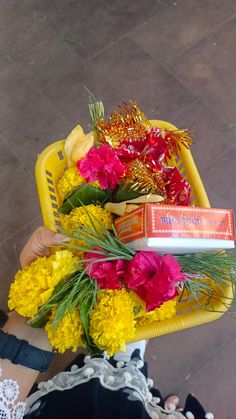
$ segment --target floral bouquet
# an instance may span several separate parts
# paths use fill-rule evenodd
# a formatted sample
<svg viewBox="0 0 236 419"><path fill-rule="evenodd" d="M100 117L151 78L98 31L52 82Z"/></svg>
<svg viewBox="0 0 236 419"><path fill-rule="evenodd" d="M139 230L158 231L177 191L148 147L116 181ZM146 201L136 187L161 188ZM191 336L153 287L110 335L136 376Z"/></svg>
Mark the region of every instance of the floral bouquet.
<svg viewBox="0 0 236 419"><path fill-rule="evenodd" d="M180 254L161 254L157 251L137 250L121 241L114 226L115 219L136 210L139 205L148 203L190 206L191 186L182 176L178 169L171 164L172 159L176 159L182 146L188 148L192 141L186 130L168 130L154 128L135 102L131 101L127 104L123 104L106 120L102 102L89 105L94 129L86 135L81 126L76 126L65 141L64 148L68 166L58 181L57 190L60 201L60 231L68 237L68 242L48 257L39 258L29 266L17 273L9 294L9 307L28 319L28 323L33 327L45 327L51 345L61 353L68 349L75 351L79 346L85 346L90 354L98 356L105 350L110 356L125 348L125 343L133 340L137 327L171 318L176 314L176 307L184 299L192 298L199 302L199 297L205 296L203 309L212 310L212 300L220 298L217 290L226 284L234 287L236 280L236 259L224 252L212 252ZM230 302L222 294L222 302L230 309Z"/></svg>

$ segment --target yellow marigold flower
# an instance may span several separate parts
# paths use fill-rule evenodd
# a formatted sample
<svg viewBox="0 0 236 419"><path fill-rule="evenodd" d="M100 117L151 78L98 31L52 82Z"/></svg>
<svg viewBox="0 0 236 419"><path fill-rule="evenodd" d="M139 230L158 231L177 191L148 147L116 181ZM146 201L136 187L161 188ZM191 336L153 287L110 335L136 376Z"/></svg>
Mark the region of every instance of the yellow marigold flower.
<svg viewBox="0 0 236 419"><path fill-rule="evenodd" d="M109 355L113 355L118 351L122 350L125 351L125 342L134 336L135 326L134 314L133 309L134 305L133 301L126 290L104 290L97 293L97 301L90 315L90 334L95 344L100 348L106 351Z"/></svg>
<svg viewBox="0 0 236 419"><path fill-rule="evenodd" d="M64 201L65 197L67 197L77 188L81 185L85 183L86 183L85 179L81 176L76 166L75 166L68 168L63 175L59 180L57 186L59 197L62 203ZM98 188L100 187L99 182L92 182L91 185Z"/></svg>
<svg viewBox="0 0 236 419"><path fill-rule="evenodd" d="M75 352L79 346L83 346L83 328L81 320L79 315L79 311L75 309L67 313L58 324L55 328L52 323L55 316L55 309L52 314L48 323L46 324L45 329L52 347L58 350L59 353L64 353L68 348L74 352Z"/></svg>
<svg viewBox="0 0 236 419"><path fill-rule="evenodd" d="M145 315L139 316L138 314L137 319L137 324L141 326L142 325L144 325L159 321L162 321L166 319L171 318L176 314L176 301L175 299L163 303L160 307L151 312L146 312Z"/></svg>
<svg viewBox="0 0 236 419"><path fill-rule="evenodd" d="M68 168L63 175L59 180L57 186L59 196L62 202L64 200L66 196L68 196L79 186L84 183L85 183L85 179L81 176L76 166L70 168Z"/></svg>
<svg viewBox="0 0 236 419"><path fill-rule="evenodd" d="M59 251L47 258L45 257L39 258L30 265L23 269L18 271L14 281L10 288L8 304L10 309L11 310L15 309L21 316L33 318L39 309L50 297L57 284L64 278L72 273L77 267L79 262L79 258L75 257L71 251L67 250Z"/></svg>
<svg viewBox="0 0 236 419"><path fill-rule="evenodd" d="M138 318L146 315L147 314L146 309L146 303L137 295L135 291L129 290L129 294L131 298L132 299L134 304L134 308L135 318Z"/></svg>
<svg viewBox="0 0 236 419"><path fill-rule="evenodd" d="M149 312L146 311L146 305L144 301L133 291L128 292L134 303L135 320L137 321L137 325L141 326L144 325L159 321L166 320L164 319L172 318L176 313L176 303L177 305L176 299L175 299L165 302L159 307L153 311Z"/></svg>
<svg viewBox="0 0 236 419"><path fill-rule="evenodd" d="M61 215L62 226L64 230L71 233L75 231L79 224L80 224L94 228L90 218L92 218L94 224L97 230L102 233L101 229L99 225L99 222L103 224L106 229L111 229L112 225L112 217L111 213L103 208L99 205L95 205L91 204L84 207L75 208L67 215Z"/></svg>

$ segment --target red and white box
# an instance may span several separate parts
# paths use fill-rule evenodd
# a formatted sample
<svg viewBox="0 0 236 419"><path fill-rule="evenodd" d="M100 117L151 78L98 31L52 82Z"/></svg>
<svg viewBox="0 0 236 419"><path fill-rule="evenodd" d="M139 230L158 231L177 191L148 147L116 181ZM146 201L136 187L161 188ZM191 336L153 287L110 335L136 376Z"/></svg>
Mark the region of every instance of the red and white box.
<svg viewBox="0 0 236 419"><path fill-rule="evenodd" d="M137 250L155 250L164 253L180 253L206 251L221 249L229 249L235 247L234 241L235 239L234 218L232 209L203 208L154 204L142 204L139 208L124 216L118 218L115 222L115 227L120 239L131 247Z"/></svg>

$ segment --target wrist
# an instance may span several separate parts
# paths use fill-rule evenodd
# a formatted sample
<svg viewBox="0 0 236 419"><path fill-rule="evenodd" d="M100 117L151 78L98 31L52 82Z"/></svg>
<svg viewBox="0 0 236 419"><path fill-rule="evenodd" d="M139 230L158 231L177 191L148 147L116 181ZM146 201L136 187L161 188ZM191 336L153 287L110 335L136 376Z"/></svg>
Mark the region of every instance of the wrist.
<svg viewBox="0 0 236 419"><path fill-rule="evenodd" d="M25 319L14 311L7 313L9 317L3 328L8 334L14 335L19 339L23 339L27 341L31 345L43 350L52 351L52 348L49 342L46 334L44 329L33 328L27 325Z"/></svg>

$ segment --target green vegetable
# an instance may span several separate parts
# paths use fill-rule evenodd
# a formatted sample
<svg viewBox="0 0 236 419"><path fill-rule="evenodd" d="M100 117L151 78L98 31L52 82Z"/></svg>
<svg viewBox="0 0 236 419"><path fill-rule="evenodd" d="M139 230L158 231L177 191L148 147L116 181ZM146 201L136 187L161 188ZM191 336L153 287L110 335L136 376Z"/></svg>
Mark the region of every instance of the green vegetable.
<svg viewBox="0 0 236 419"><path fill-rule="evenodd" d="M68 214L73 208L83 206L81 205L86 205L99 203L102 204L106 202L108 197L108 195L106 191L99 189L96 188L88 184L82 184L79 188L74 191L69 197L68 196L61 207L60 206L59 212L62 214Z"/></svg>

